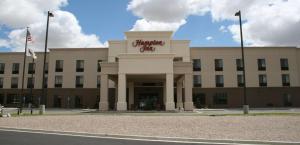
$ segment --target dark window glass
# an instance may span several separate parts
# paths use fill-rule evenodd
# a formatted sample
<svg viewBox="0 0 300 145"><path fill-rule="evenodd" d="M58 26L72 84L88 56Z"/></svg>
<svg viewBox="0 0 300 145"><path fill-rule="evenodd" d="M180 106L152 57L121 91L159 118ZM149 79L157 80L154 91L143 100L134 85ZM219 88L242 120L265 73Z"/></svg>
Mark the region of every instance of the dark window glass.
<svg viewBox="0 0 300 145"><path fill-rule="evenodd" d="M282 74L282 85L285 86L290 86L290 78L289 74Z"/></svg>
<svg viewBox="0 0 300 145"><path fill-rule="evenodd" d="M4 63L0 63L0 74L4 74L5 70L5 64Z"/></svg>
<svg viewBox="0 0 300 145"><path fill-rule="evenodd" d="M259 59L257 60L258 64L258 70L261 71L265 71L266 69L266 60L264 59Z"/></svg>
<svg viewBox="0 0 300 145"><path fill-rule="evenodd" d="M12 68L12 74L19 74L19 63L13 63Z"/></svg>
<svg viewBox="0 0 300 145"><path fill-rule="evenodd" d="M239 87L244 87L245 83L244 84L244 79L243 75L239 75L241 74L237 75L238 88Z"/></svg>
<svg viewBox="0 0 300 145"><path fill-rule="evenodd" d="M33 78L31 77L30 76L27 80L27 88L34 88L34 80L35 80L33 76Z"/></svg>
<svg viewBox="0 0 300 145"><path fill-rule="evenodd" d="M63 72L63 60L56 60L56 64L55 71L58 72Z"/></svg>
<svg viewBox="0 0 300 145"><path fill-rule="evenodd" d="M101 84L101 76L99 76L101 75L97 76L97 88L100 88Z"/></svg>
<svg viewBox="0 0 300 145"><path fill-rule="evenodd" d="M224 79L223 75L216 75L216 87L224 87Z"/></svg>
<svg viewBox="0 0 300 145"><path fill-rule="evenodd" d="M216 93L214 96L214 104L217 105L227 105L227 101L228 103L227 99L228 99L227 93Z"/></svg>
<svg viewBox="0 0 300 145"><path fill-rule="evenodd" d="M194 87L201 87L202 86L201 83L201 75L194 75L193 77L193 81Z"/></svg>
<svg viewBox="0 0 300 145"><path fill-rule="evenodd" d="M261 87L266 86L267 86L267 76L265 75L259 75L259 84Z"/></svg>
<svg viewBox="0 0 300 145"><path fill-rule="evenodd" d="M76 60L76 72L84 72L84 60Z"/></svg>
<svg viewBox="0 0 300 145"><path fill-rule="evenodd" d="M101 72L101 67L100 62L102 62L102 60L98 60L97 67L97 71L100 72Z"/></svg>
<svg viewBox="0 0 300 145"><path fill-rule="evenodd" d="M221 59L215 59L215 71L223 71L223 60Z"/></svg>
<svg viewBox="0 0 300 145"><path fill-rule="evenodd" d="M196 108L203 108L207 106L205 106L206 104L206 94L202 93L194 93L193 96L193 102Z"/></svg>
<svg viewBox="0 0 300 145"><path fill-rule="evenodd" d="M201 60L199 59L193 59L193 71L201 71Z"/></svg>
<svg viewBox="0 0 300 145"><path fill-rule="evenodd" d="M48 77L45 77L44 80L45 80L44 83L44 88L47 88L48 86Z"/></svg>
<svg viewBox="0 0 300 145"><path fill-rule="evenodd" d="M236 59L236 63L237 71L243 71L244 68L242 59Z"/></svg>
<svg viewBox="0 0 300 145"><path fill-rule="evenodd" d="M1 76L0 79L0 88L3 88L4 81L2 80L4 80Z"/></svg>
<svg viewBox="0 0 300 145"><path fill-rule="evenodd" d="M280 58L281 70L289 70L289 68L288 59L284 58L282 58L281 60Z"/></svg>
<svg viewBox="0 0 300 145"><path fill-rule="evenodd" d="M62 88L63 78L62 76L55 76L55 88Z"/></svg>
<svg viewBox="0 0 300 145"><path fill-rule="evenodd" d="M83 88L83 83L84 81L83 76L76 76L76 88Z"/></svg>
<svg viewBox="0 0 300 145"><path fill-rule="evenodd" d="M12 77L11 80L11 88L18 88L18 77Z"/></svg>
<svg viewBox="0 0 300 145"><path fill-rule="evenodd" d="M28 66L28 74L34 74L35 72L35 63L29 63Z"/></svg>

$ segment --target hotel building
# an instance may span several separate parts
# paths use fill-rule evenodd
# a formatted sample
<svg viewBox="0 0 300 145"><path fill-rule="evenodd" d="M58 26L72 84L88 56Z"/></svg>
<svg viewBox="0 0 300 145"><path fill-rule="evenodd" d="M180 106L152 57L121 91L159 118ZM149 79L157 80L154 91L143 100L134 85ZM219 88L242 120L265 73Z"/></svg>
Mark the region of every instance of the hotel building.
<svg viewBox="0 0 300 145"><path fill-rule="evenodd" d="M126 39L109 41L109 48L50 48L47 54L45 86L47 94L46 99L46 107L57 108L98 108L103 111L110 110L173 110L177 108L183 108L187 110L206 107L211 108L236 108L243 106L243 85L247 86L247 100L250 107L300 107L300 49L295 47L245 47L245 56L246 85L243 81L242 71L244 66L241 60L241 47L189 47L190 40L172 40L172 32L164 31L156 31L154 32L125 32ZM22 98L22 75L24 54L20 52L0 52L0 104L7 106L17 105L23 99L27 105L31 100L30 94L32 88L33 104L38 104L42 91L43 52L37 52L37 59L34 64L31 57L27 57L25 69L24 92L26 97Z"/></svg>

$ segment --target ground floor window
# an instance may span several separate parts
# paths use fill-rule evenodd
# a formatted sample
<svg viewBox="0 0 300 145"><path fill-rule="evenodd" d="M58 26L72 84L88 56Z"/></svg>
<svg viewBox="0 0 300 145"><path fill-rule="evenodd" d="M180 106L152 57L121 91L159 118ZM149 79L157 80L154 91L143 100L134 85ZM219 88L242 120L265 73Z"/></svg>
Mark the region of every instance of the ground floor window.
<svg viewBox="0 0 300 145"><path fill-rule="evenodd" d="M0 94L0 104L3 105L4 103L4 95L2 94Z"/></svg>
<svg viewBox="0 0 300 145"><path fill-rule="evenodd" d="M291 95L287 93L283 94L283 100L284 106L288 107L291 106L292 106L292 104Z"/></svg>
<svg viewBox="0 0 300 145"><path fill-rule="evenodd" d="M228 99L227 93L216 93L213 98L214 98L214 104L217 105L227 105Z"/></svg>
<svg viewBox="0 0 300 145"><path fill-rule="evenodd" d="M193 96L193 101L196 108L203 108L207 106L205 106L206 102L206 95L203 93L194 93Z"/></svg>
<svg viewBox="0 0 300 145"><path fill-rule="evenodd" d="M53 99L53 106L56 108L61 108L62 107L61 104L61 96L59 96L55 95Z"/></svg>

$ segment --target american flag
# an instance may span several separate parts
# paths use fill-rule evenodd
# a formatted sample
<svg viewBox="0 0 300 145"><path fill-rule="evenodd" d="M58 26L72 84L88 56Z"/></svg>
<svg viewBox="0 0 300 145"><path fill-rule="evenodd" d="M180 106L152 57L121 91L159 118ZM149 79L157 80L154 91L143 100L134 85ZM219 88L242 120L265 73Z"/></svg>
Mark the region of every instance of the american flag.
<svg viewBox="0 0 300 145"><path fill-rule="evenodd" d="M27 41L32 41L31 32L30 34L29 30L27 30Z"/></svg>

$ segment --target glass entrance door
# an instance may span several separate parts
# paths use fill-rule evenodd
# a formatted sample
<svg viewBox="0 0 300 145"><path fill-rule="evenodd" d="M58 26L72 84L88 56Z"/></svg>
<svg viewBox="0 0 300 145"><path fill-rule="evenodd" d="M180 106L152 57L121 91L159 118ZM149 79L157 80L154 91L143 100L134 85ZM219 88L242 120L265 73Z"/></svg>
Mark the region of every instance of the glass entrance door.
<svg viewBox="0 0 300 145"><path fill-rule="evenodd" d="M158 93L141 93L140 95L139 93L138 100L138 106L140 110L155 110L157 109L157 105L159 102L159 97Z"/></svg>

